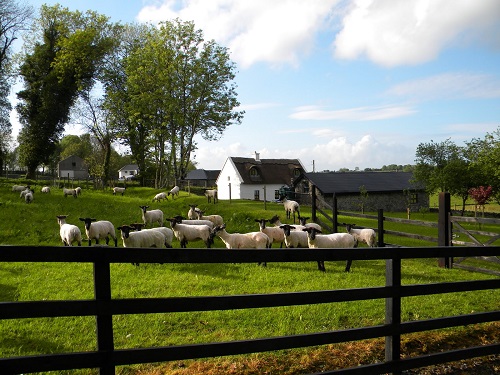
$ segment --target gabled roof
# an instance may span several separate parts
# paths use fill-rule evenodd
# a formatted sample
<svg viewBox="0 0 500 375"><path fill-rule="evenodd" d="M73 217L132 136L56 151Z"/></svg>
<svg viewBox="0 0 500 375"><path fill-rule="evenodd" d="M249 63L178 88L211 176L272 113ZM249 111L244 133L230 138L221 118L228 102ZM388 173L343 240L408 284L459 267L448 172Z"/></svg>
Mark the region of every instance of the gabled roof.
<svg viewBox="0 0 500 375"><path fill-rule="evenodd" d="M119 169L119 171L126 170L138 170L139 168L137 164L130 164L126 165Z"/></svg>
<svg viewBox="0 0 500 375"><path fill-rule="evenodd" d="M216 180L220 172L220 170L213 170L197 169L188 172L185 179L188 180Z"/></svg>
<svg viewBox="0 0 500 375"><path fill-rule="evenodd" d="M406 189L413 189L422 190L424 186L412 182L413 174L410 172L333 172L329 173L305 173L303 177L310 181L324 194L333 194L360 193L360 186L364 186L367 192L400 192Z"/></svg>
<svg viewBox="0 0 500 375"><path fill-rule="evenodd" d="M241 177L244 184L271 184L290 185L293 179L297 178L296 170L300 174L305 172L301 162L297 159L261 159L238 157L230 157L231 160ZM257 173L251 174L252 169Z"/></svg>

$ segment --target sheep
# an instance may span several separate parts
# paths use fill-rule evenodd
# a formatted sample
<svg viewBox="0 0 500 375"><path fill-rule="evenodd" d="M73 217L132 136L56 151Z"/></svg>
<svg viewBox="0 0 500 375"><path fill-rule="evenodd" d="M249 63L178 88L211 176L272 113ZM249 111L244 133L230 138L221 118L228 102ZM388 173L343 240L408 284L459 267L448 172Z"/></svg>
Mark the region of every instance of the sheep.
<svg viewBox="0 0 500 375"><path fill-rule="evenodd" d="M186 219L179 215L173 217L180 223L188 225L206 225L210 227L210 229L213 229L214 225L215 227L214 223L208 220L204 220L194 219L192 220Z"/></svg>
<svg viewBox="0 0 500 375"><path fill-rule="evenodd" d="M19 185L13 185L12 190L12 192L21 192L27 189L29 189L29 186Z"/></svg>
<svg viewBox="0 0 500 375"><path fill-rule="evenodd" d="M72 246L72 243L76 241L79 247L82 243L82 238L80 229L75 225L70 224L66 223L66 219L68 215L58 215L57 218L58 223L60 226L60 236L64 246Z"/></svg>
<svg viewBox="0 0 500 375"><path fill-rule="evenodd" d="M164 235L160 232L151 230L147 230L135 232L132 231L135 229L127 225L123 225L117 228L117 229L121 231L121 236L123 243L123 247L136 248L147 248L152 247L161 248L165 242ZM139 263L133 263L134 265L139 266Z"/></svg>
<svg viewBox="0 0 500 375"><path fill-rule="evenodd" d="M265 249L270 248L272 244L272 240L263 232L235 233L228 233L225 229L227 225L223 224L217 226L213 228L211 232L211 236L212 242L216 234L225 244L227 249L240 249L244 248ZM259 266L261 264L266 267L266 262L259 262Z"/></svg>
<svg viewBox="0 0 500 375"><path fill-rule="evenodd" d="M284 236L284 243L287 248L308 248L308 242L307 233L302 230L296 230L297 228L287 224L285 224L278 227L283 230Z"/></svg>
<svg viewBox="0 0 500 375"><path fill-rule="evenodd" d="M224 221L223 220L222 216L218 215L211 215L203 216L204 212L200 210L198 212L197 210L198 220L208 220L212 222L215 226L220 225L222 225Z"/></svg>
<svg viewBox="0 0 500 375"><path fill-rule="evenodd" d="M42 186L41 192L44 193L50 193L50 187L48 186L44 186L43 188Z"/></svg>
<svg viewBox="0 0 500 375"><path fill-rule="evenodd" d="M343 223L346 227L347 233L351 234L358 243L360 241L365 243L370 247L375 247L376 241L376 234L374 230L369 228L359 229L354 229L355 224L347 224Z"/></svg>
<svg viewBox="0 0 500 375"><path fill-rule="evenodd" d="M152 230L157 231L163 234L165 238L165 240L164 244L166 248L172 248L172 243L174 234L173 233L172 229L171 229L167 227L154 227L156 228L144 229L144 232L145 231ZM129 225L131 227L138 231L139 231L143 230L144 223L133 223Z"/></svg>
<svg viewBox="0 0 500 375"><path fill-rule="evenodd" d="M280 227L283 225L280 220L279 217L280 216L275 215L270 219L268 220L270 224L272 224L276 227ZM292 230L297 231L301 231L306 227L303 225L294 225Z"/></svg>
<svg viewBox="0 0 500 375"><path fill-rule="evenodd" d="M28 204L33 202L34 197L33 193L34 194L33 190L29 190L25 195L25 202L28 203Z"/></svg>
<svg viewBox="0 0 500 375"><path fill-rule="evenodd" d="M174 218L170 218L168 219L171 223L171 227L175 236L180 242L181 248L186 248L189 241L194 241L199 239L203 240L207 248L210 248L212 243L211 228L207 225L189 225L181 223L178 219Z"/></svg>
<svg viewBox="0 0 500 375"><path fill-rule="evenodd" d="M321 234L321 232L316 229L312 227L308 227L302 230L306 231L308 235L308 248L354 248L356 244L353 236L348 233ZM345 272L349 272L353 260L347 260L345 270ZM320 270L325 271L323 260Z"/></svg>
<svg viewBox="0 0 500 375"><path fill-rule="evenodd" d="M104 237L107 245L109 244L109 235L114 239L115 247L117 247L117 238L114 226L111 222L103 220L97 222L95 218L86 218L78 218L85 223L85 231L88 238L88 245L91 246L92 239L95 239L96 244L99 244L99 240Z"/></svg>
<svg viewBox="0 0 500 375"><path fill-rule="evenodd" d="M152 201L154 202L156 201L160 202L162 200L168 200L167 195L165 192L160 192L154 196Z"/></svg>
<svg viewBox="0 0 500 375"><path fill-rule="evenodd" d="M64 197L67 197L69 195L74 196L72 197L77 198L77 194L75 189L69 189L63 188L63 193Z"/></svg>
<svg viewBox="0 0 500 375"><path fill-rule="evenodd" d="M313 227L320 231L322 230L321 226L318 224L313 222L311 223L306 223L306 221L310 218L308 217L303 217L299 215L298 218L301 225L305 227Z"/></svg>
<svg viewBox="0 0 500 375"><path fill-rule="evenodd" d="M111 194L116 195L118 193L119 193L123 196L126 189L125 187L114 187L113 189L113 193Z"/></svg>
<svg viewBox="0 0 500 375"><path fill-rule="evenodd" d="M158 209L147 211L148 206L138 206L141 208L143 223L147 226L150 222L152 226L154 222L158 222L159 226L163 226L163 220L164 222L163 213L160 209Z"/></svg>
<svg viewBox="0 0 500 375"><path fill-rule="evenodd" d="M204 194L207 198L207 202L210 203L213 198L213 204L217 203L218 199L218 193L216 189L206 189L204 193Z"/></svg>
<svg viewBox="0 0 500 375"><path fill-rule="evenodd" d="M82 191L82 188L80 187L76 187L75 189L76 195L81 195Z"/></svg>
<svg viewBox="0 0 500 375"><path fill-rule="evenodd" d="M197 205L189 205L190 208L187 215L189 220L197 219L198 217L198 212L202 212L201 211L198 207L197 209Z"/></svg>
<svg viewBox="0 0 500 375"><path fill-rule="evenodd" d="M175 185L177 186L175 186L167 193L167 197L168 195L172 195L172 198L173 200L175 195L179 196L179 190L180 190L179 186Z"/></svg>
<svg viewBox="0 0 500 375"><path fill-rule="evenodd" d="M29 187L24 190L20 192L20 198L25 198L25 195L30 192L33 192Z"/></svg>
<svg viewBox="0 0 500 375"><path fill-rule="evenodd" d="M282 248L283 243L285 239L284 236L283 230L282 230L278 227L266 227L266 222L270 221L266 219L255 219L255 221L259 223L260 231L264 233L271 239L273 243L280 243L280 248Z"/></svg>
<svg viewBox="0 0 500 375"><path fill-rule="evenodd" d="M287 219L290 219L292 214L293 214L293 221L295 225L295 212L297 212L299 217L300 217L300 206L297 201L289 200L285 197L281 197L280 200L284 205L285 210Z"/></svg>

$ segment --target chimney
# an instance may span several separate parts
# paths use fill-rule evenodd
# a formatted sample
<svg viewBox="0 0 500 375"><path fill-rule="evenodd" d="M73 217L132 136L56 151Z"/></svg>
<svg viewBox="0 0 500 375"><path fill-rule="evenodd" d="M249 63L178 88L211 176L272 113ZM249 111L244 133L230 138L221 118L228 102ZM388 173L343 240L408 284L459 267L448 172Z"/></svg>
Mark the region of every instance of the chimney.
<svg viewBox="0 0 500 375"><path fill-rule="evenodd" d="M255 160L256 162L260 162L260 153L259 153L255 151Z"/></svg>

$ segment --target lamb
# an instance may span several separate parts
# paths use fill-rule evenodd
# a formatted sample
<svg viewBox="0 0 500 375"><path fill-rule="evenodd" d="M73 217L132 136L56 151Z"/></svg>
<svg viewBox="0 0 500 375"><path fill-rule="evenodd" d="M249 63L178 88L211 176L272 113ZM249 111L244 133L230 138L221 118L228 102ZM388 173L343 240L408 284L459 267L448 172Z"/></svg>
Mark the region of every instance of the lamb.
<svg viewBox="0 0 500 375"><path fill-rule="evenodd" d="M187 215L189 220L197 219L198 217L198 212L202 212L201 211L198 207L197 209L197 205L189 205L190 208Z"/></svg>
<svg viewBox="0 0 500 375"><path fill-rule="evenodd" d="M284 236L283 230L278 227L266 227L266 222L270 221L266 219L255 219L255 221L259 223L260 231L266 234L272 241L272 243L280 243L280 248L282 248L283 243L285 239Z"/></svg>
<svg viewBox="0 0 500 375"><path fill-rule="evenodd" d="M156 194L153 199L152 201L154 202L156 201L160 202L162 200L168 200L167 195L165 192L161 192L161 193Z"/></svg>
<svg viewBox="0 0 500 375"><path fill-rule="evenodd" d="M163 234L157 231L150 230L134 232L132 231L135 229L127 225L123 225L117 228L117 229L121 231L121 236L123 243L123 247L134 248L147 248L151 247L162 248L165 240ZM137 267L140 263L134 263Z"/></svg>
<svg viewBox="0 0 500 375"><path fill-rule="evenodd" d="M319 224L312 222L314 223L306 223L306 221L310 218L308 217L303 217L299 215L298 218L301 225L305 227L313 227L320 231L322 230L321 226Z"/></svg>
<svg viewBox="0 0 500 375"><path fill-rule="evenodd" d="M76 195L81 195L82 191L82 188L80 187L76 187L75 189Z"/></svg>
<svg viewBox="0 0 500 375"><path fill-rule="evenodd" d="M346 227L347 233L351 234L358 243L360 241L365 243L370 247L375 247L376 241L376 234L374 230L369 228L359 229L354 229L355 224L347 224L343 223Z"/></svg>
<svg viewBox="0 0 500 375"><path fill-rule="evenodd" d="M287 219L290 219L293 213L293 221L295 225L295 212L297 212L299 217L300 217L300 207L297 201L289 200L285 197L281 197L280 200L284 205L285 210Z"/></svg>
<svg viewBox="0 0 500 375"><path fill-rule="evenodd" d="M118 193L119 193L123 196L126 189L125 187L114 187L113 189L113 193L111 194L116 195Z"/></svg>
<svg viewBox="0 0 500 375"><path fill-rule="evenodd" d="M158 222L159 226L163 226L163 220L164 222L163 213L160 209L158 209L147 211L148 206L138 206L141 208L143 223L147 226L150 222L152 226L154 222Z"/></svg>
<svg viewBox="0 0 500 375"><path fill-rule="evenodd" d="M48 186L44 186L43 188L42 186L41 192L44 193L50 193L50 187Z"/></svg>
<svg viewBox="0 0 500 375"><path fill-rule="evenodd" d="M14 192L21 192L27 189L29 189L29 186L19 185L13 185L12 190Z"/></svg>
<svg viewBox="0 0 500 375"><path fill-rule="evenodd" d="M210 227L210 229L213 229L214 225L215 227L214 223L208 220L202 220L194 219L192 220L186 219L179 215L173 217L180 223L188 225L206 225Z"/></svg>
<svg viewBox="0 0 500 375"><path fill-rule="evenodd" d="M227 249L239 249L246 248L263 249L270 248L272 244L272 240L264 233L259 231L260 232L239 233L235 233L229 234L225 229L227 225L223 224L219 225L212 229L211 235L212 241L216 234L225 244ZM263 266L267 266L266 262L262 262ZM261 263L259 261L259 266Z"/></svg>
<svg viewBox="0 0 500 375"><path fill-rule="evenodd" d="M33 190L30 190L25 194L24 199L25 197L25 202L28 203L28 204L33 202L34 197L33 193L34 194Z"/></svg>
<svg viewBox="0 0 500 375"><path fill-rule="evenodd" d="M67 197L69 195L74 196L72 197L77 198L77 193L75 189L69 189L63 188L63 193L64 197Z"/></svg>
<svg viewBox="0 0 500 375"><path fill-rule="evenodd" d="M166 219L171 222L172 229L175 236L180 242L181 248L186 248L189 241L194 241L199 239L203 240L207 248L210 248L211 244L212 244L211 229L208 225L189 225L181 223L178 219L174 218Z"/></svg>
<svg viewBox="0 0 500 375"><path fill-rule="evenodd" d="M148 229L144 229L144 231L152 230L157 231L163 234L165 238L165 240L164 244L166 248L172 248L173 234L173 230L167 227L156 227L154 228ZM142 231L144 224L142 223L134 223L130 224L130 228L131 227L138 231Z"/></svg>
<svg viewBox="0 0 500 375"><path fill-rule="evenodd" d="M218 215L211 215L203 216L204 212L200 210L198 212L197 210L198 220L208 220L212 222L215 226L220 225L222 225L224 222L222 216Z"/></svg>
<svg viewBox="0 0 500 375"><path fill-rule="evenodd" d="M167 197L168 195L172 195L172 198L173 200L175 195L179 196L179 190L180 190L179 186L175 185L177 186L175 186L167 193Z"/></svg>
<svg viewBox="0 0 500 375"><path fill-rule="evenodd" d="M308 248L354 248L356 243L353 236L348 233L321 234L321 232L311 227L309 227L302 230L307 232L308 236ZM345 270L345 272L349 272L353 260L347 260ZM325 271L323 260L322 265L320 270Z"/></svg>
<svg viewBox="0 0 500 375"><path fill-rule="evenodd" d="M218 193L216 189L206 189L204 194L207 198L207 202L210 203L213 198L213 204L217 203L218 199Z"/></svg>
<svg viewBox="0 0 500 375"><path fill-rule="evenodd" d="M88 245L91 246L92 239L95 239L95 243L98 244L101 238L105 238L106 244L107 246L109 243L109 235L114 239L115 247L117 247L117 238L114 227L112 223L104 220L98 221L94 218L90 218L78 218L85 223L85 231L88 238Z"/></svg>
<svg viewBox="0 0 500 375"><path fill-rule="evenodd" d="M60 226L60 236L64 246L72 246L72 243L76 241L79 247L82 243L82 238L80 229L76 225L68 224L66 223L66 219L68 215L58 215L57 218L58 223Z"/></svg>

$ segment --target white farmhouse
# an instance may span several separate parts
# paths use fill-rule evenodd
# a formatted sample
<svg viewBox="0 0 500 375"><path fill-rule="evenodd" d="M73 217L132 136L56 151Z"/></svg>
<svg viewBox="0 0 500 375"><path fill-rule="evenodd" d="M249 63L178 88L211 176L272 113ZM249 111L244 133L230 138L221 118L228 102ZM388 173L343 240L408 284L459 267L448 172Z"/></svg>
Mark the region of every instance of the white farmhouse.
<svg viewBox="0 0 500 375"><path fill-rule="evenodd" d="M255 152L255 158L233 157L228 157L216 181L219 200L240 199L251 199L249 200L271 201L279 199L279 190L284 186L292 186L295 179L297 179L305 170L301 162L297 159L260 159L259 154Z"/></svg>

